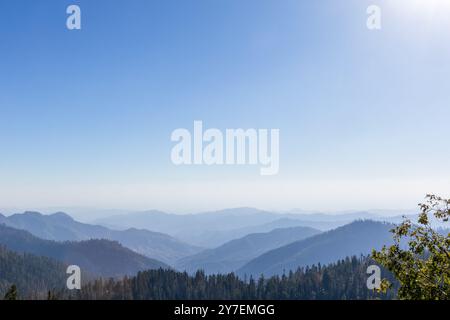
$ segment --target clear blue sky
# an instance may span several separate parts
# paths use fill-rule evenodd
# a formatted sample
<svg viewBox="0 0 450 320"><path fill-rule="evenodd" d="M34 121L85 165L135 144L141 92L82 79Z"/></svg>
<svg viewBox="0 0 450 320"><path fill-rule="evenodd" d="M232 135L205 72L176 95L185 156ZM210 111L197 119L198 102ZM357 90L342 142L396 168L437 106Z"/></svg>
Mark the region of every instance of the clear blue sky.
<svg viewBox="0 0 450 320"><path fill-rule="evenodd" d="M237 206L252 206L271 209L302 208L336 210L362 208L412 208L428 192L449 193L450 178L449 120L450 116L450 7L445 0L352 1L248 0L133 0L129 1L1 0L0 10L0 207L87 206L110 208L161 209L181 212ZM192 128L193 120L203 120L205 127L228 128L279 128L281 137L280 173L273 177L260 177L258 167L175 167L170 160L170 133L177 128ZM366 27L366 7L377 3L382 9L382 31L369 31ZM65 26L68 4L78 4L82 11L82 31L68 31Z"/></svg>

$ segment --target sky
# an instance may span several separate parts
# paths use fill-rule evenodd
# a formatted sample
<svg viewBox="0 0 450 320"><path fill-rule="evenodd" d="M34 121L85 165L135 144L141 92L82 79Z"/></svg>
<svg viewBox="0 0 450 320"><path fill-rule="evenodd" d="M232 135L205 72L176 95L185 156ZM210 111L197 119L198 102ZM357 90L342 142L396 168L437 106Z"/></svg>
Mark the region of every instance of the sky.
<svg viewBox="0 0 450 320"><path fill-rule="evenodd" d="M392 209L414 208L428 192L450 196L450 157L448 120L450 116L450 1L444 0L331 0L311 1L289 0L133 0L129 1L1 0L0 5L0 208L34 208L66 206L143 210L156 209L181 213L244 206L278 210L297 208L309 210ZM175 166L171 161L171 133L178 128L193 130L194 120L202 120L205 128L232 129L237 128L280 129L280 167L277 176L260 176L258 166ZM71 3L81 7L82 30L68 30L66 9ZM381 30L369 30L366 25L368 6L374 4L381 8Z"/></svg>

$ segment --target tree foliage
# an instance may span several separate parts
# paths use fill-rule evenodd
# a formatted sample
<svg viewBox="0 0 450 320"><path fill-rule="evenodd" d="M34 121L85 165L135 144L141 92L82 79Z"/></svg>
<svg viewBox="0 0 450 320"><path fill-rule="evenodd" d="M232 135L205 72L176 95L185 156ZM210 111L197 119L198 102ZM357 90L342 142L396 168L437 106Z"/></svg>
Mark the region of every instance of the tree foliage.
<svg viewBox="0 0 450 320"><path fill-rule="evenodd" d="M427 195L425 204L420 204L420 213L415 224L409 218L392 230L395 243L391 247L385 247L379 252L373 251L373 259L392 272L399 282L398 299L446 300L450 299L450 235L447 231L440 233L432 227L431 220L434 218L447 224L450 217L450 200L433 195ZM382 290L386 291L390 286L389 281L383 279Z"/></svg>
<svg viewBox="0 0 450 320"><path fill-rule="evenodd" d="M4 300L16 300L18 299L17 288L15 285L12 285L6 293L4 297Z"/></svg>

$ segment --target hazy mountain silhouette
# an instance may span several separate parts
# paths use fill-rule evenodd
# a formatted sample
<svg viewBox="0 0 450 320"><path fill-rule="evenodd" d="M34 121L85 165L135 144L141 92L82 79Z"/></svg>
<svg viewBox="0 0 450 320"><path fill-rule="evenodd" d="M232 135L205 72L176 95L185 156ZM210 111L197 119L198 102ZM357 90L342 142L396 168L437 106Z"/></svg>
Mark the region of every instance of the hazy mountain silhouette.
<svg viewBox="0 0 450 320"><path fill-rule="evenodd" d="M315 228L323 231L332 229L354 221L356 217L362 219L374 216L366 212L360 212L344 216L321 214L295 214L287 213L283 214L251 208L236 208L195 214L179 215L166 213L159 211L151 211L139 212L96 220L95 222L112 228L121 229L135 227L166 233L189 243L199 246L213 248L234 239L239 238L251 233L268 232L276 228L301 226Z"/></svg>
<svg viewBox="0 0 450 320"><path fill-rule="evenodd" d="M268 251L298 240L306 238L321 233L318 230L306 227L296 227L292 228L276 229L267 233L262 233L250 234L242 238L231 241L215 249L209 249L195 255L181 259L175 266L180 270L192 273L200 269L204 270L207 274L218 273L227 273L235 271L253 258L258 256Z"/></svg>
<svg viewBox="0 0 450 320"><path fill-rule="evenodd" d="M282 218L266 223L258 225L250 226L229 230L208 230L191 235L189 239L193 243L195 243L204 247L218 247L232 240L237 239L249 234L258 233L265 233L280 228L308 227L322 231L332 229L346 224L352 221L309 221L291 218L285 217L287 218Z"/></svg>
<svg viewBox="0 0 450 320"><path fill-rule="evenodd" d="M114 241L104 240L90 240L78 242L59 242L41 239L26 231L12 228L5 225L0 225L0 245L5 245L9 250L34 254L34 255L50 257L69 265L78 265L84 271L94 275L98 275L106 277L113 277L136 274L139 271L150 269L169 268L165 263L138 254Z"/></svg>
<svg viewBox="0 0 450 320"><path fill-rule="evenodd" d="M327 232L299 241L284 246L270 251L252 260L237 271L240 276L248 275L258 276L261 274L268 276L277 274L281 274L290 270L295 270L299 267L320 263L323 264L331 263L348 256L364 254L370 254L373 249L379 249L384 245L392 243L392 235L389 231L393 228L393 224L371 221L357 221Z"/></svg>
<svg viewBox="0 0 450 320"><path fill-rule="evenodd" d="M15 214L9 217L0 217L0 222L17 229L25 230L40 238L49 240L62 241L80 241L92 239L105 239L117 241L129 248L148 257L153 258L171 264L183 257L198 253L202 249L190 245L166 234L146 230L130 229L118 231L109 229L105 227L97 225L92 225L78 222L65 213L57 213L50 215L43 215L37 212L26 212L22 214Z"/></svg>

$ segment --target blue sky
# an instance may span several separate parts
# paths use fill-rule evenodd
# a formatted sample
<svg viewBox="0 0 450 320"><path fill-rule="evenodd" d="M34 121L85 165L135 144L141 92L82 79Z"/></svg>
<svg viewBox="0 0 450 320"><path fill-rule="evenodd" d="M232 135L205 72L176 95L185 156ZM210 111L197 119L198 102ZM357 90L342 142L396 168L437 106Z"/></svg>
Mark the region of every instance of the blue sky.
<svg viewBox="0 0 450 320"><path fill-rule="evenodd" d="M443 0L382 1L218 0L121 1L5 0L0 3L0 202L2 207L89 206L106 208L157 209L181 212L239 206L253 206L270 209L300 208L326 210L413 207L428 192L447 193L450 180L448 129L450 90L450 6ZM205 127L225 128L280 128L280 174L272 177L260 177L258 167L174 166L170 160L170 133L177 128L192 128L194 120L202 120ZM366 7L375 3L382 8L382 31L369 31L366 27ZM66 30L66 6L78 4L82 11L82 31Z"/></svg>

